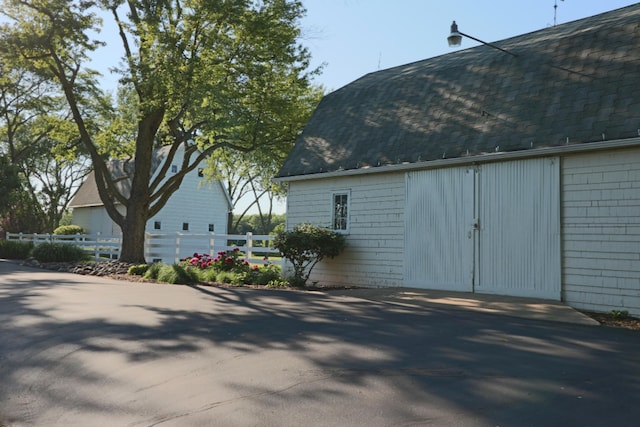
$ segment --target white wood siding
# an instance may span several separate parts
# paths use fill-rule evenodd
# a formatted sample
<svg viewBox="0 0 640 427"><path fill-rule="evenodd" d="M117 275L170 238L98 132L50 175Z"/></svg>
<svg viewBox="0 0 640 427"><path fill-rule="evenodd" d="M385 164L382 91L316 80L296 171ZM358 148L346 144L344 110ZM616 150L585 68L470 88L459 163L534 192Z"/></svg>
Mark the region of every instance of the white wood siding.
<svg viewBox="0 0 640 427"><path fill-rule="evenodd" d="M564 300L573 307L596 311L625 310L637 317L640 313L640 149L626 150L569 156L563 159L562 170L562 200L563 266Z"/></svg>
<svg viewBox="0 0 640 427"><path fill-rule="evenodd" d="M473 235L475 170L465 167L427 170L406 173L407 203L405 218L405 284L410 287L473 292L474 256L474 248Z"/></svg>
<svg viewBox="0 0 640 427"><path fill-rule="evenodd" d="M541 158L506 162L483 164L480 169L478 190L479 250L476 292L561 300L561 282L559 164L559 158Z"/></svg>
<svg viewBox="0 0 640 427"><path fill-rule="evenodd" d="M289 183L287 202L287 228L292 229L296 224L304 222L327 227L331 226L332 210L332 193L339 191L350 191L349 230L347 236L347 247L344 253L332 260L323 261L316 266L310 280L326 285L401 286L403 282L404 217L405 191L404 174L398 173L293 182Z"/></svg>
<svg viewBox="0 0 640 427"><path fill-rule="evenodd" d="M93 206L91 207L79 207L73 209L73 224L80 226L89 234L114 235L121 234L121 230L111 219L108 215L105 208L101 206ZM120 211L125 210L120 206L118 206Z"/></svg>
<svg viewBox="0 0 640 427"><path fill-rule="evenodd" d="M193 172L186 176L179 190L173 194L161 211L147 222L146 230L151 233L189 232L194 233L209 233L208 224L214 224L214 231L221 234L227 234L228 206L224 194L220 185L216 183L201 183L202 178L198 178L196 173L194 180ZM161 221L161 230L154 230L154 221ZM189 223L189 231L183 231L183 223Z"/></svg>
<svg viewBox="0 0 640 427"><path fill-rule="evenodd" d="M559 300L561 292L560 251L559 164L559 158L544 158L484 164L471 168L446 168L407 173L407 203L405 241L405 283L410 286L449 290L544 298Z"/></svg>

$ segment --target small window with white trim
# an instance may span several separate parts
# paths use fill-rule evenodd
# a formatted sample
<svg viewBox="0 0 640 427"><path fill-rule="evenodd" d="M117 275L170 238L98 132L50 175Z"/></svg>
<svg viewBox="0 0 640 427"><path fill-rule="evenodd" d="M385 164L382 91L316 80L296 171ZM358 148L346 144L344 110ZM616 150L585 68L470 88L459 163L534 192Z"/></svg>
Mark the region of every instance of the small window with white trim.
<svg viewBox="0 0 640 427"><path fill-rule="evenodd" d="M178 168L177 165L171 165L171 173L176 173L178 172Z"/></svg>
<svg viewBox="0 0 640 427"><path fill-rule="evenodd" d="M332 229L336 231L341 231L346 232L349 228L349 192L334 192L332 195Z"/></svg>

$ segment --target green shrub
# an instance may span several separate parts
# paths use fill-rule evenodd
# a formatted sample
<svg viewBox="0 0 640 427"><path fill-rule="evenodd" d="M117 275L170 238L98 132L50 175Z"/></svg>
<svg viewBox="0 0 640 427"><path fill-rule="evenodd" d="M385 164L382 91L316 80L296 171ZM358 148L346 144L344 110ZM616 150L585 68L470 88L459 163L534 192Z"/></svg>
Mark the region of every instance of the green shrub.
<svg viewBox="0 0 640 427"><path fill-rule="evenodd" d="M293 230L278 234L273 241L273 246L279 250L292 264L294 269L294 275L291 281L291 285L303 287L305 286L314 266L324 258L333 258L341 253L344 249L346 245L346 240L344 235L329 229L312 225L312 224L303 223L295 226Z"/></svg>
<svg viewBox="0 0 640 427"><path fill-rule="evenodd" d="M626 310L611 310L609 313L609 314L612 318L619 319L624 319L629 317L629 312Z"/></svg>
<svg viewBox="0 0 640 427"><path fill-rule="evenodd" d="M154 263L149 266L147 270L144 274L143 277L147 279L153 280L157 280L158 279L158 275L160 270L164 264L160 263Z"/></svg>
<svg viewBox="0 0 640 427"><path fill-rule="evenodd" d="M129 268L127 272L128 275L142 276L146 273L150 266L147 264L140 264L138 265L134 265Z"/></svg>
<svg viewBox="0 0 640 427"><path fill-rule="evenodd" d="M240 284L243 282L242 281L239 274L229 271L221 271L217 273L215 282L219 283L234 284Z"/></svg>
<svg viewBox="0 0 640 427"><path fill-rule="evenodd" d="M253 267L250 271L242 273L240 275L243 283L248 284L264 286L268 284L269 282L274 281L281 279L281 270L279 266L272 264L268 264L263 266L258 267L257 265Z"/></svg>
<svg viewBox="0 0 640 427"><path fill-rule="evenodd" d="M194 270L186 269L180 265L172 265L162 264L158 272L157 279L160 282L172 284L183 284L198 283L198 277Z"/></svg>
<svg viewBox="0 0 640 427"><path fill-rule="evenodd" d="M0 240L0 258L11 259L27 259L34 246L33 242L28 241Z"/></svg>
<svg viewBox="0 0 640 427"><path fill-rule="evenodd" d="M41 243L34 247L30 255L41 262L75 262L89 259L87 253L81 248L70 244L60 243Z"/></svg>
<svg viewBox="0 0 640 427"><path fill-rule="evenodd" d="M200 281L205 282L217 282L217 276L219 272L212 268L207 268L207 269L199 271L199 275Z"/></svg>
<svg viewBox="0 0 640 427"><path fill-rule="evenodd" d="M289 286L289 284L286 280L280 279L269 281L266 285L267 288L285 288Z"/></svg>
<svg viewBox="0 0 640 427"><path fill-rule="evenodd" d="M75 225L64 225L57 227L53 232L54 235L67 235L84 234L85 232L83 228L79 226Z"/></svg>

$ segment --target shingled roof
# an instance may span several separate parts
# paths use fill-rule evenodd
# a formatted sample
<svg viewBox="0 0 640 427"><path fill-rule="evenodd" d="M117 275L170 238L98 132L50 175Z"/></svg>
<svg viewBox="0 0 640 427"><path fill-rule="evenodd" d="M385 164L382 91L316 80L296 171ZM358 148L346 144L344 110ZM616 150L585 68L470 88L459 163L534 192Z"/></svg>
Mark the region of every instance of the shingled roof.
<svg viewBox="0 0 640 427"><path fill-rule="evenodd" d="M368 74L323 98L278 174L278 178L404 164L420 164L436 160L483 156L490 153L518 151L638 137L640 126L640 4L493 43L513 53L516 57L484 45L429 59Z"/></svg>
<svg viewBox="0 0 640 427"><path fill-rule="evenodd" d="M92 171L87 177L70 202L69 207L72 208L96 206L103 206L104 204L100 198L98 191L94 172ZM134 164L131 158L126 160L117 160L109 161L106 165L119 190L125 197L129 197L130 193ZM152 157L151 175L153 175L169 151L169 147L167 146L154 150Z"/></svg>

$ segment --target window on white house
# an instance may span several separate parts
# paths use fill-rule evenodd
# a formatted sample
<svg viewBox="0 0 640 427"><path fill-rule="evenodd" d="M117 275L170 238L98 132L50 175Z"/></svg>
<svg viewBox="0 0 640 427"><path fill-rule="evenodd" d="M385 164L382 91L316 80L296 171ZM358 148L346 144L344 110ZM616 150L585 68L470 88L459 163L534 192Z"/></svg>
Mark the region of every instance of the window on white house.
<svg viewBox="0 0 640 427"><path fill-rule="evenodd" d="M155 221L154 224L154 229L157 230L161 230L161 221Z"/></svg>
<svg viewBox="0 0 640 427"><path fill-rule="evenodd" d="M333 193L333 197L332 222L332 229L338 231L347 231L349 226L349 219L348 215L349 211L349 192L342 192L340 193Z"/></svg>
<svg viewBox="0 0 640 427"><path fill-rule="evenodd" d="M171 173L177 173L178 171L177 165L171 165Z"/></svg>
<svg viewBox="0 0 640 427"><path fill-rule="evenodd" d="M184 231L188 231L189 229L189 223L183 223L182 226L182 230Z"/></svg>
<svg viewBox="0 0 640 427"><path fill-rule="evenodd" d="M210 232L214 232L214 224L208 224L208 231Z"/></svg>
<svg viewBox="0 0 640 427"><path fill-rule="evenodd" d="M198 172L198 177L204 177L204 169L202 168L198 168L197 174Z"/></svg>

